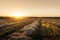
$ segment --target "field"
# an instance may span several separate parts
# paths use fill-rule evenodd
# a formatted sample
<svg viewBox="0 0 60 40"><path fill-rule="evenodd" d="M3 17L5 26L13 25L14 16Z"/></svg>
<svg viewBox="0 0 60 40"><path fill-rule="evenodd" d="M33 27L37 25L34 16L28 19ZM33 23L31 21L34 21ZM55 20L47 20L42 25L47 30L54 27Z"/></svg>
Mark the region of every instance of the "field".
<svg viewBox="0 0 60 40"><path fill-rule="evenodd" d="M58 17L25 17L17 19L18 18L14 19L16 18L4 17L0 17L0 40L60 40L60 18Z"/></svg>

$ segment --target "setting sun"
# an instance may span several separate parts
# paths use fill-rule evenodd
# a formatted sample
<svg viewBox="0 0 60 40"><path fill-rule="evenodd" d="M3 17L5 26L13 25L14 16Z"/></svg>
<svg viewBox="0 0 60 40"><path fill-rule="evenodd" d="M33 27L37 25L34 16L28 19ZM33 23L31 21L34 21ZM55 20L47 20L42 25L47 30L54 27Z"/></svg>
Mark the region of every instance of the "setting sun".
<svg viewBox="0 0 60 40"><path fill-rule="evenodd" d="M19 18L20 17L24 16L25 15L21 12L13 12L11 15L11 16Z"/></svg>
<svg viewBox="0 0 60 40"><path fill-rule="evenodd" d="M12 16L16 17L20 17L20 15L21 14L17 13Z"/></svg>

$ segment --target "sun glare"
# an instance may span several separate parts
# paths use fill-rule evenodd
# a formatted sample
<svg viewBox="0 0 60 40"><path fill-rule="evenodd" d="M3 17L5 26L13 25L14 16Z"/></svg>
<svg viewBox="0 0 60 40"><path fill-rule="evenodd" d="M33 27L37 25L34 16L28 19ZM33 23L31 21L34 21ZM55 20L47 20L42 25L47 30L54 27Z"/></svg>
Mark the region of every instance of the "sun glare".
<svg viewBox="0 0 60 40"><path fill-rule="evenodd" d="M21 14L17 13L12 16L16 17L20 17L20 15Z"/></svg>
<svg viewBox="0 0 60 40"><path fill-rule="evenodd" d="M23 15L24 17L24 14L20 12L15 12L11 14L13 15L11 16L18 18L22 17Z"/></svg>

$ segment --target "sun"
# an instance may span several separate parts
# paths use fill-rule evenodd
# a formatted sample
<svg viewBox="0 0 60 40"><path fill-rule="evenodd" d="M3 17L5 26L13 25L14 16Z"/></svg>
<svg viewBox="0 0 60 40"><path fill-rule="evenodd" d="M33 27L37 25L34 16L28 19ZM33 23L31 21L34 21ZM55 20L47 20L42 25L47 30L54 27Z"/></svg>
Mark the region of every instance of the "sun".
<svg viewBox="0 0 60 40"><path fill-rule="evenodd" d="M20 14L18 13L16 13L12 16L16 17L20 17Z"/></svg>
<svg viewBox="0 0 60 40"><path fill-rule="evenodd" d="M15 12L11 15L14 17L18 18L24 16L23 13L19 12Z"/></svg>

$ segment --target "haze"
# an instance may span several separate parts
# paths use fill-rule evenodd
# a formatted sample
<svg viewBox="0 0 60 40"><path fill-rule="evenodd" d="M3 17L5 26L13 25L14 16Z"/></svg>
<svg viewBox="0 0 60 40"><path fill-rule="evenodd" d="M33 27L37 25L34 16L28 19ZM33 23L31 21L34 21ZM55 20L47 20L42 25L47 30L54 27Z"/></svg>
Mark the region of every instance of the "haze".
<svg viewBox="0 0 60 40"><path fill-rule="evenodd" d="M0 0L0 16L10 16L16 12L20 12L19 13L23 15L21 16L35 16L42 17L40 16L44 17L46 16L47 17L51 17L49 16L54 17L60 17L60 0Z"/></svg>

